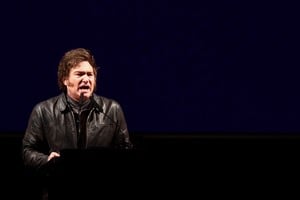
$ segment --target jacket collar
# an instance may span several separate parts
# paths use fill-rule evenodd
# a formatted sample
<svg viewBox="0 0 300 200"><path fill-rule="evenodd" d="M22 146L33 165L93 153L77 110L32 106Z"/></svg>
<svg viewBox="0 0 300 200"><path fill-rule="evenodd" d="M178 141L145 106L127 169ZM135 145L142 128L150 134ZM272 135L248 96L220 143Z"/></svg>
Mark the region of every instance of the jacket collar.
<svg viewBox="0 0 300 200"><path fill-rule="evenodd" d="M57 102L58 108L61 111L59 112L65 113L71 111L71 109L67 102L67 97L65 93L59 94ZM102 104L102 100L97 95L93 94L91 98L92 106L96 111L97 112L102 112L103 110L101 106Z"/></svg>

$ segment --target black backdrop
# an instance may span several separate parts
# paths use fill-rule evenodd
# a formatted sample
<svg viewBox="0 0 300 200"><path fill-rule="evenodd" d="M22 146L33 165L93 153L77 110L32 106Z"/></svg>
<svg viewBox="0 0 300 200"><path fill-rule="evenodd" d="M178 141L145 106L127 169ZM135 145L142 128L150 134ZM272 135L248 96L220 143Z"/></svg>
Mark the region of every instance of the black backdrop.
<svg viewBox="0 0 300 200"><path fill-rule="evenodd" d="M1 84L2 88L1 101L1 119L0 128L1 132L24 132L31 109L38 102L58 94L56 79L57 64L64 52L72 48L83 47L91 49L95 55L100 69L97 93L118 100L124 108L130 132L157 133L199 133L208 131L229 132L235 131L250 132L288 132L297 133L300 129L298 121L299 105L299 82L298 39L299 31L297 27L299 16L295 6L288 3L228 0L210 1L151 0L147 1L106 0L64 1L38 1L34 0L24 1L13 0L1 3Z"/></svg>
<svg viewBox="0 0 300 200"><path fill-rule="evenodd" d="M69 0L63 1L11 0L0 2L1 86L1 108L0 137L1 177L7 176L9 180L2 181L6 187L0 193L4 196L17 197L35 196L41 182L29 183L27 178L16 181L12 176L24 174L21 156L21 138L25 130L28 118L32 108L38 102L58 94L56 79L57 64L64 52L72 48L84 47L92 50L101 68L98 83L98 93L118 100L123 106L130 131L135 136L141 133L141 140L137 139L137 146L142 148L141 158L136 160L137 167L133 168L132 173L144 180L136 181L137 185L130 184L130 191L137 186L148 190L147 184L151 183L151 192L163 190L169 195L182 191L185 196L193 191L194 181L179 178L187 177L206 184L206 188L212 186L215 191L227 185L232 188L221 194L238 194L236 188L251 194L255 191L266 192L268 196L275 191L276 197L288 184L287 177L295 177L298 171L299 141L279 138L265 140L239 139L238 134L249 133L257 136L276 133L293 134L298 138L300 129L299 120L299 42L299 17L298 6L286 1L279 2L227 0L208 1L196 0ZM236 137L216 137L212 140L200 136L209 132L237 133ZM184 133L182 137L168 137L168 133ZM124 186L124 180L113 182ZM172 191L166 190L166 185L173 186ZM184 186L192 186L185 193ZM251 183L251 187L245 187L245 183ZM190 137L184 137L190 133L195 133ZM104 181L102 176L97 183ZM140 168L142 161L147 161ZM266 190L271 186L273 190ZM157 184L162 187L158 190Z"/></svg>

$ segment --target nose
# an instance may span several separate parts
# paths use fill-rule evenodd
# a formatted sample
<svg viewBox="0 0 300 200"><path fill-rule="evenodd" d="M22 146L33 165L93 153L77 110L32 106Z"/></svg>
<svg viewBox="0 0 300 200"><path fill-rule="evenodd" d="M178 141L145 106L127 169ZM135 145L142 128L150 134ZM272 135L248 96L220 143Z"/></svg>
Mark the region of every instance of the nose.
<svg viewBox="0 0 300 200"><path fill-rule="evenodd" d="M83 79L84 84L85 83L88 83L88 79Z"/></svg>
<svg viewBox="0 0 300 200"><path fill-rule="evenodd" d="M85 77L84 75L82 80L84 83L88 83L89 82L89 78L86 74Z"/></svg>

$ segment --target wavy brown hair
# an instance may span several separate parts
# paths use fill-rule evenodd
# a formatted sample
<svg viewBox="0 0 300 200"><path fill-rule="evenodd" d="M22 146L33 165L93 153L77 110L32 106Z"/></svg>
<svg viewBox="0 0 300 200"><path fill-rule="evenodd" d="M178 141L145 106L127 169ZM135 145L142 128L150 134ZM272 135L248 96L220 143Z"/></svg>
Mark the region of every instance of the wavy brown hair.
<svg viewBox="0 0 300 200"><path fill-rule="evenodd" d="M95 76L95 86L94 91L96 88L97 72L98 68L96 64L96 62L90 50L83 48L78 48L67 51L61 59L58 66L58 85L60 90L66 92L66 86L64 85L64 81L69 75L71 69L76 66L81 62L84 61L88 61L93 68L93 69Z"/></svg>

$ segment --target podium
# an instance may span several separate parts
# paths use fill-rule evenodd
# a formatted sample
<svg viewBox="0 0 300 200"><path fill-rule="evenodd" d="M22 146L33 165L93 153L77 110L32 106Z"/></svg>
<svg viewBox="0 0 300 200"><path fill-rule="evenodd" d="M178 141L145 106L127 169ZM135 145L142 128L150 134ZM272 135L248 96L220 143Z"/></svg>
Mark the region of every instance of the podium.
<svg viewBox="0 0 300 200"><path fill-rule="evenodd" d="M67 149L60 152L61 156L50 162L49 161L47 183L49 200L54 199L70 199L74 198L78 199L96 199L101 197L113 188L126 188L141 168L141 163L139 155L136 151L132 150L97 149L80 150L76 149Z"/></svg>

